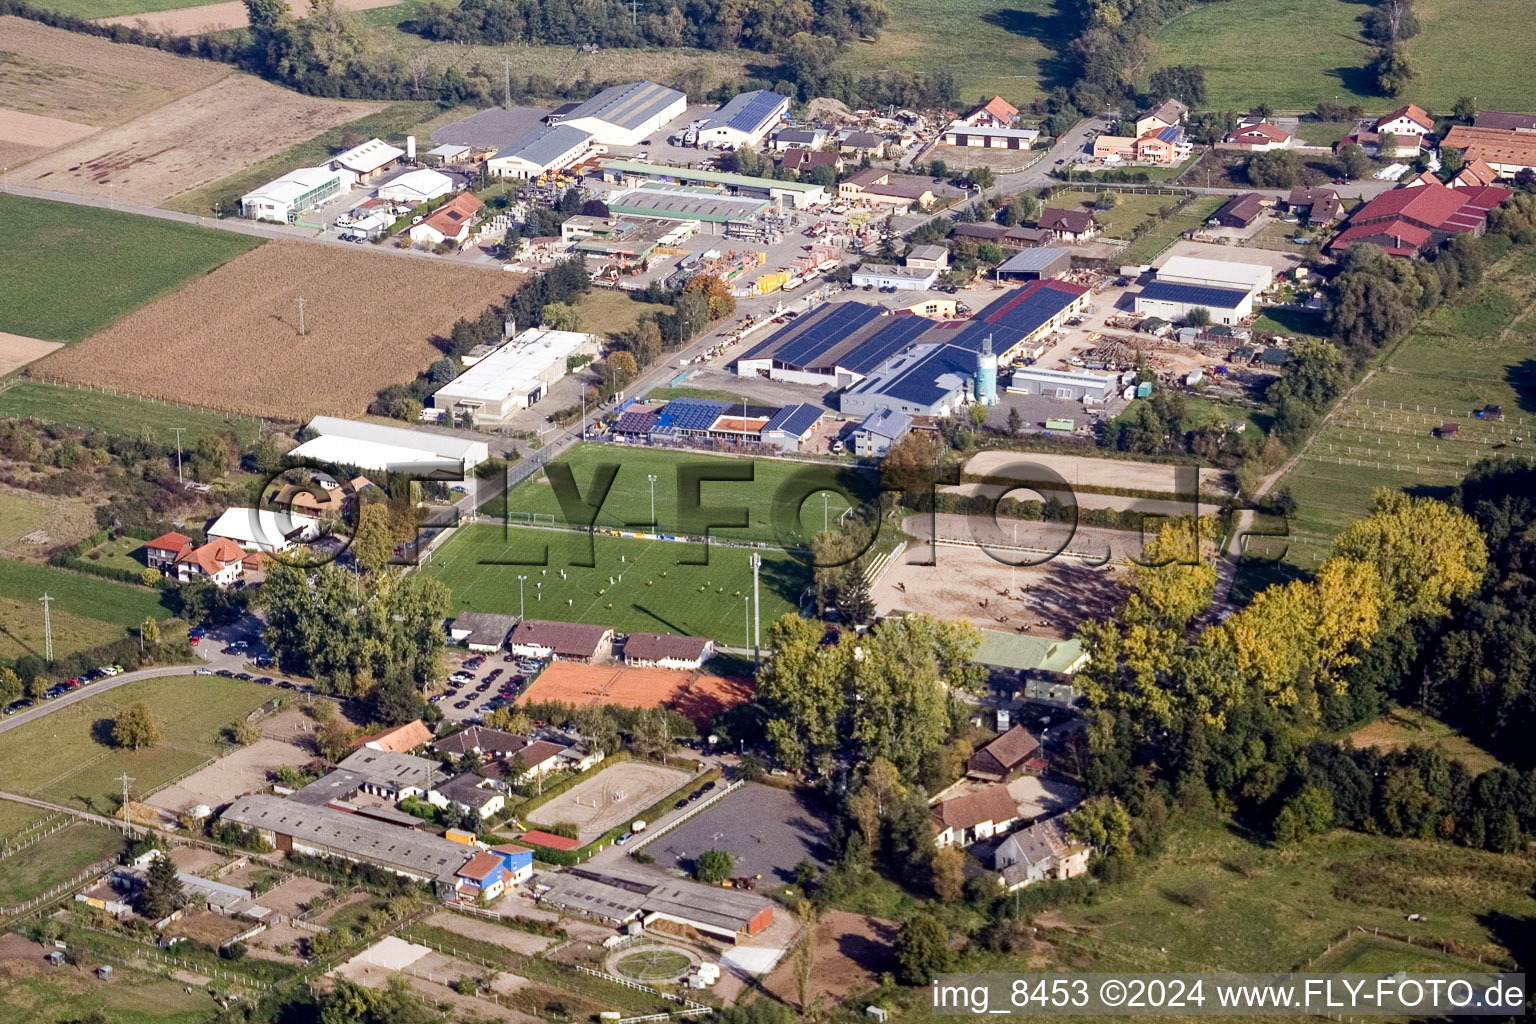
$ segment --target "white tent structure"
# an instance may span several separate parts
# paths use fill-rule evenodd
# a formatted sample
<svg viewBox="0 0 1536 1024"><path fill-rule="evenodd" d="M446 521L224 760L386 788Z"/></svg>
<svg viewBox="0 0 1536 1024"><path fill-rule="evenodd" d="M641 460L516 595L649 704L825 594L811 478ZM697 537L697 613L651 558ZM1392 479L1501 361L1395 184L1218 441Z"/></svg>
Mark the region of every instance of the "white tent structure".
<svg viewBox="0 0 1536 1024"><path fill-rule="evenodd" d="M316 538L318 534L319 521L311 517L285 512L238 507L232 507L225 510L206 531L210 539L224 538L234 542L244 549L268 552L282 551Z"/></svg>

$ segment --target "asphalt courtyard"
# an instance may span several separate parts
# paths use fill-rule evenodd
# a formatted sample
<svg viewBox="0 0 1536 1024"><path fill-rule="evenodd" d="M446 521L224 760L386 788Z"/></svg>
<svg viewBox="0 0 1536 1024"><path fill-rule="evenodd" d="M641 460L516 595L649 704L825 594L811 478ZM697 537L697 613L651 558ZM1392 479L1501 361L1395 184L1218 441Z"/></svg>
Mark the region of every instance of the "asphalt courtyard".
<svg viewBox="0 0 1536 1024"><path fill-rule="evenodd" d="M749 876L761 875L766 883L781 884L791 881L795 866L806 858L822 867L830 862L828 821L811 798L769 785L750 783L644 848L661 868L679 867L690 871L697 857L706 850L719 849L732 853L736 858L735 874Z"/></svg>

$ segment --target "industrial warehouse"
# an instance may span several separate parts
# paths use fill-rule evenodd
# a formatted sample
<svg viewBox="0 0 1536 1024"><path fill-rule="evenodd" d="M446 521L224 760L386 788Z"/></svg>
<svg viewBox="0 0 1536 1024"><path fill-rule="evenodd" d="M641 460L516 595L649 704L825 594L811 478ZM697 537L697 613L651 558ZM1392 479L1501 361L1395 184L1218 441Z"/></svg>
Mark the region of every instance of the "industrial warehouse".
<svg viewBox="0 0 1536 1024"><path fill-rule="evenodd" d="M518 411L528 408L547 394L551 384L567 374L571 358L579 356L597 357L600 353L600 340L593 334L541 329L527 330L477 361L463 373L437 391L432 398L434 407L456 413L468 413L476 423L492 425L504 422Z"/></svg>
<svg viewBox="0 0 1536 1024"><path fill-rule="evenodd" d="M634 146L686 111L687 99L684 93L652 82L645 81L609 87L568 111L550 114L549 122L585 131L597 142L605 145Z"/></svg>

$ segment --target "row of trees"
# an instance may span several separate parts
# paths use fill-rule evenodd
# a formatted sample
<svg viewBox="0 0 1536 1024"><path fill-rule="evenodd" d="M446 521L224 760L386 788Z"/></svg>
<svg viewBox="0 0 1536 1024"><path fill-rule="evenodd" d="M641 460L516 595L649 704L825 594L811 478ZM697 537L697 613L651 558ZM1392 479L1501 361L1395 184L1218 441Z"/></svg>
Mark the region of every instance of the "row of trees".
<svg viewBox="0 0 1536 1024"><path fill-rule="evenodd" d="M516 43L616 47L685 47L718 50L748 49L766 53L779 53L796 34L815 34L841 45L860 38L874 39L891 16L885 0L754 0L691 0L654 7L640 18L625 0L466 0L458 6L432 2L415 19L414 28L428 38L451 42L497 45Z"/></svg>
<svg viewBox="0 0 1536 1024"><path fill-rule="evenodd" d="M1207 805L1215 792L1285 843L1336 826L1452 840L1493 849L1511 849L1536 826L1536 774L1499 768L1476 777L1427 750L1387 756L1341 749L1319 738L1378 715L1391 698L1443 712L1463 702L1445 698L1471 685L1493 717L1467 712L1491 741L1506 743L1530 722L1530 689L1523 677L1488 675L1493 659L1532 646L1530 598L1519 586L1509 595L1509 576L1533 554L1520 534L1533 520L1528 492L1536 476L1526 463L1480 469L1456 505L1381 490L1375 513L1344 530L1313 579L1274 585L1222 622L1197 629L1214 593L1215 569L1205 528L1188 519L1166 527L1147 554L1169 564L1133 569L1130 595L1111 620L1086 623L1080 633L1091 660L1077 678L1090 706L1088 787L1122 801L1135 830L1159 830L1169 801ZM1486 637L1466 627L1495 610L1510 623ZM1487 576L1490 542L1494 542L1494 572Z"/></svg>

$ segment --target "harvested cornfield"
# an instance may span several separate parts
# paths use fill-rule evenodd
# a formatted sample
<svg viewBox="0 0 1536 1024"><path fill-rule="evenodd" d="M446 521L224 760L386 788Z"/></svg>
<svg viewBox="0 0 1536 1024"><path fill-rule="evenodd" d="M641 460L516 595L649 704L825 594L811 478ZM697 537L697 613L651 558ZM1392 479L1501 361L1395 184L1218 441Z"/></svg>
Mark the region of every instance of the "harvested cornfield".
<svg viewBox="0 0 1536 1024"><path fill-rule="evenodd" d="M63 65L96 74L148 84L182 93L204 87L231 73L229 66L209 61L177 56L150 48L120 44L104 39L54 28L14 16L0 16L0 51ZM75 84L74 80L58 83L61 95Z"/></svg>
<svg viewBox="0 0 1536 1024"><path fill-rule="evenodd" d="M120 201L157 205L178 194L222 178L342 123L350 122L381 109L380 103L347 102L303 96L247 75L233 75L115 127L37 159L10 175L11 183Z"/></svg>
<svg viewBox="0 0 1536 1024"><path fill-rule="evenodd" d="M247 8L242 0L225 0L196 6L155 12L120 15L95 19L100 24L116 24L141 27L147 31L176 35L188 35L247 27L249 23ZM337 10L354 11L366 10L395 5L400 0L337 0L335 6ZM298 19L305 17L309 11L309 0L288 0L288 5Z"/></svg>
<svg viewBox="0 0 1536 1024"><path fill-rule="evenodd" d="M353 415L362 413L381 387L408 381L442 355L431 340L446 333L456 318L474 315L514 290L520 279L507 274L385 253L309 243L270 241L69 348L34 364L37 375L249 415L301 421L318 414ZM299 334L299 298L303 298L305 334Z"/></svg>

